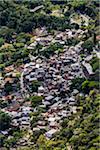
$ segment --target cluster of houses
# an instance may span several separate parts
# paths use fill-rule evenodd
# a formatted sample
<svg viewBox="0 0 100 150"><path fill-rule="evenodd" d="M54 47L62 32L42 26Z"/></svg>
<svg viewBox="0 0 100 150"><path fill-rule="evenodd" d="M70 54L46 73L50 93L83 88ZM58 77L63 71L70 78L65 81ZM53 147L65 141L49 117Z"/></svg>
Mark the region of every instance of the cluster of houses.
<svg viewBox="0 0 100 150"><path fill-rule="evenodd" d="M37 29L36 29L34 33L34 42L32 42L28 47L27 45L27 49L34 49L34 47L38 44L42 45L43 47L40 51L44 50L45 48L51 44L55 43L59 43L63 45L67 42L67 39L74 39L72 38L79 39L84 38L86 36L87 30L84 31L80 29L77 30L73 29L65 29L67 30L63 32L59 31L54 31L54 33L48 33L46 29L44 28L40 29L41 30Z"/></svg>
<svg viewBox="0 0 100 150"><path fill-rule="evenodd" d="M76 105L75 95L80 92L76 89L71 92L70 90L71 80L77 77L84 77L88 78L94 74L91 66L88 62L92 59L92 55L86 57L83 62L79 55L80 51L83 50L81 46L83 42L79 42L76 46L64 46L66 40L72 38L80 38L84 36L87 31L78 30L70 29L66 30L66 32L55 31L54 35L48 35L47 31L43 28L35 32L35 41L28 46L27 49L33 49L39 43L45 47L53 43L58 42L64 45L63 49L63 51L59 54L56 53L48 59L41 56L35 57L30 54L29 56L31 60L30 62L20 66L21 67L15 69L13 65L5 68L5 77L0 76L0 96L1 100L5 101L9 101L7 107L0 109L3 111L8 113L12 118L12 126L19 126L21 129L26 128L30 128L30 113L35 111L39 108L43 108L47 111L45 113L41 113L41 119L37 121L36 126L32 129L34 133L34 131L44 129L46 130L45 135L47 138L51 138L56 132L60 130L61 126L60 125L64 118L69 117L71 114L76 113L77 108ZM35 109L31 107L31 102L26 102L24 97L28 97L31 95L43 96L42 103ZM8 95L5 94L4 87L7 82L11 83L15 89ZM40 82L42 84L38 88L37 92L32 92L31 86L34 81ZM16 83L20 83L20 88L16 92ZM17 79L20 74L20 80Z"/></svg>
<svg viewBox="0 0 100 150"><path fill-rule="evenodd" d="M46 108L46 112L41 114L41 120L38 121L33 129L33 131L44 129L48 131L45 133L46 137L51 138L56 132L60 130L60 123L62 122L63 118L69 117L71 114L76 113L75 96L79 91L75 89L71 94L70 90L71 80L75 78L76 77L82 77L84 76L79 58L78 53L75 49L74 47L68 47L66 46L63 51L63 52L59 54L59 57L56 53L48 59L45 59L41 56L37 57L33 57L32 61L24 66L23 73L23 82L20 83L22 83L23 93L25 93L24 90L28 93L32 92L31 91L31 83L35 81L38 81L42 84L38 87L38 91L31 93L34 95L43 96L44 98L38 108Z"/></svg>

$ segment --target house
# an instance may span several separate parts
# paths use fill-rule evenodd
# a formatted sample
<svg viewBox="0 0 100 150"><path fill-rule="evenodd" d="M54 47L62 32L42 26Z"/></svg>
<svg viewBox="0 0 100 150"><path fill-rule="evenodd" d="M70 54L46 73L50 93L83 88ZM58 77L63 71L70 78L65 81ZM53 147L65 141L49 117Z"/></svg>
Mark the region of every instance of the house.
<svg viewBox="0 0 100 150"><path fill-rule="evenodd" d="M33 127L33 132L36 131L40 131L40 128L36 127L34 129Z"/></svg>
<svg viewBox="0 0 100 150"><path fill-rule="evenodd" d="M13 119L12 121L12 125L15 126L19 126L19 124L18 119Z"/></svg>
<svg viewBox="0 0 100 150"><path fill-rule="evenodd" d="M15 111L18 111L20 109L20 105L17 101L13 102L13 100L8 109L9 112Z"/></svg>
<svg viewBox="0 0 100 150"><path fill-rule="evenodd" d="M21 123L21 126L25 127L26 126L30 126L30 125L29 121L21 121L20 125Z"/></svg>
<svg viewBox="0 0 100 150"><path fill-rule="evenodd" d="M58 125L56 121L53 121L49 123L50 128L56 128L54 129L58 128Z"/></svg>
<svg viewBox="0 0 100 150"><path fill-rule="evenodd" d="M8 135L8 131L0 131L0 133L4 135L4 136Z"/></svg>
<svg viewBox="0 0 100 150"><path fill-rule="evenodd" d="M54 134L59 130L56 129L52 129L47 132L45 134L47 138L52 138Z"/></svg>
<svg viewBox="0 0 100 150"><path fill-rule="evenodd" d="M84 60L82 63L82 65L83 71L86 78L89 78L93 76L94 74L93 69L92 71L92 67L88 62L87 64Z"/></svg>
<svg viewBox="0 0 100 150"><path fill-rule="evenodd" d="M30 117L26 116L22 117L19 119L22 121L29 121L30 119Z"/></svg>
<svg viewBox="0 0 100 150"><path fill-rule="evenodd" d="M88 64L89 63L93 57L93 55L90 55L86 57L85 60Z"/></svg>
<svg viewBox="0 0 100 150"><path fill-rule="evenodd" d="M70 105L73 106L75 105L75 102L74 101L70 101L69 103L69 107Z"/></svg>
<svg viewBox="0 0 100 150"><path fill-rule="evenodd" d="M77 108L78 107L75 106L71 107L71 109L73 113L73 114L77 113Z"/></svg>
<svg viewBox="0 0 100 150"><path fill-rule="evenodd" d="M41 126L45 126L46 122L44 121L39 121L38 120L37 125Z"/></svg>
<svg viewBox="0 0 100 150"><path fill-rule="evenodd" d="M46 97L45 98L46 101L50 101L55 97L51 95L50 95Z"/></svg>
<svg viewBox="0 0 100 150"><path fill-rule="evenodd" d="M49 122L53 122L57 119L54 117L49 117L48 120Z"/></svg>
<svg viewBox="0 0 100 150"><path fill-rule="evenodd" d="M80 69L80 64L78 63L73 63L75 64L71 64L71 67L73 71L77 71L77 73Z"/></svg>
<svg viewBox="0 0 100 150"><path fill-rule="evenodd" d="M13 78L7 77L6 79L5 77L5 82L13 83Z"/></svg>
<svg viewBox="0 0 100 150"><path fill-rule="evenodd" d="M70 101L68 102L75 102L75 99L72 97L71 96L68 100Z"/></svg>
<svg viewBox="0 0 100 150"><path fill-rule="evenodd" d="M14 68L12 64L11 66L5 67L5 72L9 72L14 70Z"/></svg>
<svg viewBox="0 0 100 150"><path fill-rule="evenodd" d="M42 103L46 106L50 106L52 104L48 101L43 101Z"/></svg>
<svg viewBox="0 0 100 150"><path fill-rule="evenodd" d="M43 86L39 86L41 87L38 87L38 93L44 93L44 89L45 90Z"/></svg>
<svg viewBox="0 0 100 150"><path fill-rule="evenodd" d="M76 89L74 89L72 93L72 95L76 95L80 92Z"/></svg>
<svg viewBox="0 0 100 150"><path fill-rule="evenodd" d="M32 13L37 11L38 10L39 10L45 6L41 5L36 7L35 8L30 10L31 13L32 11Z"/></svg>

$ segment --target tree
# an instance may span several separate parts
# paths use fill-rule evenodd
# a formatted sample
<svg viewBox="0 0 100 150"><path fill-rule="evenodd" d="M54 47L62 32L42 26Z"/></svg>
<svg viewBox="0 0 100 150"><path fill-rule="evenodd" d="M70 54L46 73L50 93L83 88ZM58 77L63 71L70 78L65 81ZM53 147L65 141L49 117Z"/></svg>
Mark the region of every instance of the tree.
<svg viewBox="0 0 100 150"><path fill-rule="evenodd" d="M85 78L76 78L71 81L72 83L70 87L71 90L76 89L80 91L81 91L82 85L82 84L85 80Z"/></svg>
<svg viewBox="0 0 100 150"><path fill-rule="evenodd" d="M72 1L68 1L68 5L72 8L70 9L74 9L74 11L79 11L83 13L84 9L85 11L85 7L87 3L87 1L86 0L82 1L78 0L74 0Z"/></svg>
<svg viewBox="0 0 100 150"><path fill-rule="evenodd" d="M37 141L39 137L43 135L45 131L43 128L42 130L40 130L34 131L32 137L32 139L35 143Z"/></svg>
<svg viewBox="0 0 100 150"><path fill-rule="evenodd" d="M68 119L64 119L61 125L63 128L66 128L68 125L69 120Z"/></svg>
<svg viewBox="0 0 100 150"><path fill-rule="evenodd" d="M4 43L6 41L2 38L0 38L0 45L1 47Z"/></svg>
<svg viewBox="0 0 100 150"><path fill-rule="evenodd" d="M32 92L37 92L38 90L39 85L40 87L40 82L36 80L37 81L33 81L31 85Z"/></svg>
<svg viewBox="0 0 100 150"><path fill-rule="evenodd" d="M33 96L29 98L31 101L32 107L36 107L37 105L41 104L43 97L41 96Z"/></svg>
<svg viewBox="0 0 100 150"><path fill-rule="evenodd" d="M12 35L14 31L14 30L5 26L2 26L0 29L0 36L6 40L8 42L10 42L11 38L12 40Z"/></svg>
<svg viewBox="0 0 100 150"><path fill-rule="evenodd" d="M11 117L7 114L1 111L0 112L0 130L5 130L9 128L10 126L11 121Z"/></svg>
<svg viewBox="0 0 100 150"><path fill-rule="evenodd" d="M12 93L13 87L12 89L12 84L8 81L7 81L4 86L5 91L8 95L11 91Z"/></svg>
<svg viewBox="0 0 100 150"><path fill-rule="evenodd" d="M88 53L91 53L93 51L93 47L94 45L92 41L89 40L85 41L82 45L83 49L87 49Z"/></svg>
<svg viewBox="0 0 100 150"><path fill-rule="evenodd" d="M83 92L88 94L90 90L95 89L93 88L99 89L99 83L96 81L89 81L87 80L82 83L82 88Z"/></svg>
<svg viewBox="0 0 100 150"><path fill-rule="evenodd" d="M39 119L39 117L37 116L32 116L31 123L31 128L32 128L36 126L37 122Z"/></svg>
<svg viewBox="0 0 100 150"><path fill-rule="evenodd" d="M10 139L6 139L4 145L5 147L9 149L14 146L15 146L16 142L16 138L12 137Z"/></svg>
<svg viewBox="0 0 100 150"><path fill-rule="evenodd" d="M31 36L32 38L31 34L26 33L22 32L18 34L16 38L16 41L19 43L24 43L24 44L28 42L29 40L30 42Z"/></svg>
<svg viewBox="0 0 100 150"><path fill-rule="evenodd" d="M97 57L93 57L90 63L92 67L94 72L97 70L99 70L99 59Z"/></svg>
<svg viewBox="0 0 100 150"><path fill-rule="evenodd" d="M71 38L73 39L67 39L66 45L67 44L69 47L70 45L74 46L79 43L79 40L77 39Z"/></svg>

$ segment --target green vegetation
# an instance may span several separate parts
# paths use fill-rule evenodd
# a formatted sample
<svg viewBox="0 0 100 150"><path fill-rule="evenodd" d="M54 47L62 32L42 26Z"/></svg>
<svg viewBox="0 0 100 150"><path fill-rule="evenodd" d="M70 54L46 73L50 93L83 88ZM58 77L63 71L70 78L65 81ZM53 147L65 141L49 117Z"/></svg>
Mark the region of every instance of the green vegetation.
<svg viewBox="0 0 100 150"><path fill-rule="evenodd" d="M86 93L84 94L88 93L87 94L91 91L89 90L95 89L93 88L99 89L99 85L98 81L91 81L87 80L84 78L76 78L72 80L72 83L70 87L71 90L76 89L80 91L81 92Z"/></svg>
<svg viewBox="0 0 100 150"><path fill-rule="evenodd" d="M99 89L99 83L95 81L89 81L87 80L82 83L82 88L83 92L88 93L89 93L90 90L95 89L93 88Z"/></svg>
<svg viewBox="0 0 100 150"><path fill-rule="evenodd" d="M37 92L38 91L38 87L41 85L39 81L35 80L37 81L33 81L31 87L32 92Z"/></svg>
<svg viewBox="0 0 100 150"><path fill-rule="evenodd" d="M88 53L91 53L93 50L93 45L94 47L93 41L88 40L86 41L82 44L82 46L84 50L87 49Z"/></svg>
<svg viewBox="0 0 100 150"><path fill-rule="evenodd" d="M52 44L48 47L45 49L43 49L45 50L40 53L47 58L48 58L52 55L57 51L59 52L59 51L63 49L63 45L59 43L56 43Z"/></svg>
<svg viewBox="0 0 100 150"><path fill-rule="evenodd" d="M0 112L0 130L5 130L9 128L11 123L11 117L7 114L1 111Z"/></svg>
<svg viewBox="0 0 100 150"><path fill-rule="evenodd" d="M72 83L70 87L71 90L76 89L80 91L82 90L82 84L85 80L85 78L76 78L71 81Z"/></svg>
<svg viewBox="0 0 100 150"><path fill-rule="evenodd" d="M0 38L0 46L2 46L5 42L6 41L2 38Z"/></svg>
<svg viewBox="0 0 100 150"><path fill-rule="evenodd" d="M82 62L87 55L93 54L93 49L97 50L99 46L98 42L99 36L99 0L33 0L1 0L0 3L0 71L3 75L0 74L0 77L4 76L4 83L0 82L0 108L2 109L8 106L7 111L11 106L11 100L7 99L7 101L3 100L4 96L11 95L15 94L16 90L18 90L18 95L20 94L19 87L19 80L20 74L23 69L23 65L29 61L29 54L36 56L42 55L48 59L49 58L56 53L60 54L64 50L68 48L77 44L82 41L82 51L80 51ZM37 127L37 122L43 120L41 113L47 112L48 107L41 105L44 97L42 96L35 95L38 91L38 87L40 87L42 83L36 80L30 83L30 95L33 95L25 99L31 102L31 105L34 111L30 115L30 124L32 131L32 133L29 138L33 145L30 145L20 149L27 150L90 150L95 150L99 149L99 107L100 95L98 94L99 86L98 78L99 74L99 59L95 55L90 62L91 66L92 66L95 77L89 78L88 80L84 78L76 78L72 79L68 95L71 96L71 92L76 88L79 92L75 97L77 109L76 113L71 112L71 116L62 119L61 126L61 130L56 133L51 139L46 139L45 135L46 129L48 132L48 126L44 129L33 131L33 128ZM0 150L3 147L9 150L13 148L13 146L17 150L17 143L21 138L27 136L18 128L14 128L12 124L12 117L0 110ZM51 42L49 45L49 41L46 46L40 41L36 42L36 38L41 38L36 35L36 27L39 30L45 29L47 31L47 35L44 35L44 39L50 33L54 39L57 33L58 34L68 29L76 30L81 29L85 31L83 36L79 33L80 35L73 38L66 39L65 44L60 44L59 38L55 43ZM14 79L14 83L9 82L11 81L6 81L6 74L5 67L10 66L10 65L18 69L19 73L14 77L10 77ZM66 98L67 92L62 90L60 93L57 93L58 97ZM35 12L31 12L34 8L43 4L43 8ZM70 17L78 18L78 20L82 23L76 22L71 23ZM36 46L31 48L30 44L34 43L37 42ZM57 86L58 89L60 87L60 83L57 78L58 85ZM7 131L6 135L1 131ZM85 15L86 20L81 17ZM56 68L60 69L58 63ZM54 82L54 86L50 86L53 88L56 87ZM62 86L66 87L65 82ZM24 102L19 104L22 106ZM60 77L57 71L58 78ZM56 88L55 90L55 94L56 96ZM10 74L9 70L7 73ZM0 81L3 79L1 77ZM48 123L45 121L46 125ZM4 85L4 88L1 87ZM70 79L68 82L70 83Z"/></svg>
<svg viewBox="0 0 100 150"><path fill-rule="evenodd" d="M11 134L10 138L6 137L8 136L0 135L0 145L1 147L4 146L6 150L7 147L7 150L8 150L12 147L15 147L15 145L18 141L21 137L22 139L23 133L23 132L16 130L18 131L13 131L12 136Z"/></svg>
<svg viewBox="0 0 100 150"><path fill-rule="evenodd" d="M11 91L12 93L13 87L12 89L12 84L10 82L6 82L5 87L5 92L9 94Z"/></svg>
<svg viewBox="0 0 100 150"><path fill-rule="evenodd" d="M3 65L8 66L14 63L18 66L19 65L23 63L27 58L28 60L28 56L29 52L34 53L33 50L27 50L26 46L24 45L29 45L31 42L32 32L38 27L46 27L46 28L50 33L54 30L59 30L64 31L65 29L78 28L78 24L71 24L70 21L70 17L73 13L77 13L77 11L80 11L80 14L84 12L91 17L88 27L89 33L94 34L94 29L97 25L97 19L98 11L96 7L97 5L98 7L98 2L93 1L89 2L85 0L83 1L76 0L70 1L66 1L66 0L61 3L56 1L54 2L50 2L50 0L49 0L45 2L43 0L35 1L29 1L31 2L25 1L15 1L13 0L11 4L10 1L6 1L2 0L0 4L0 11L1 15L0 16L0 46L4 46L0 49L0 65L5 64ZM54 50L52 46L48 47L50 48L47 48L42 52L41 53L48 58L49 54L53 54L55 50ZM93 47L93 42L88 41L90 42L85 41L85 42L82 47L88 49L88 52L91 52ZM44 5L44 8L34 13L30 12L30 10L39 5ZM54 10L58 10L62 11L63 17L52 16L52 11L56 11ZM78 39L67 40L67 44L70 45L72 44L73 46L78 43ZM9 43L11 44L5 48L5 46ZM36 50L38 49L36 46ZM6 41L6 45L5 44Z"/></svg>
<svg viewBox="0 0 100 150"><path fill-rule="evenodd" d="M67 39L66 45L70 46L74 46L79 43L79 39L75 39L73 38L71 39Z"/></svg>
<svg viewBox="0 0 100 150"><path fill-rule="evenodd" d="M99 64L100 66L99 62L100 60L96 57L92 58L92 59L90 63L92 67L94 72L97 70L99 70Z"/></svg>
<svg viewBox="0 0 100 150"><path fill-rule="evenodd" d="M68 145L72 147L72 149L78 150L83 149L83 150L88 149L93 149L95 150L99 148L99 127L99 103L100 95L96 94L96 92L91 90L87 98L83 97L82 100L80 96L78 99L79 100L78 107L79 108L77 114L74 115L68 118L67 120L65 119L62 124L62 130L51 140L46 140L44 136L42 134L37 141L36 146L36 150L39 145L39 149L47 149L51 148L51 150L56 149L67 149L68 147Z"/></svg>
<svg viewBox="0 0 100 150"><path fill-rule="evenodd" d="M43 130L39 130L35 131L34 130L31 141L35 141L33 142L37 141L38 138L45 133L45 130L41 129Z"/></svg>
<svg viewBox="0 0 100 150"><path fill-rule="evenodd" d="M41 104L43 97L41 96L33 96L29 98L31 102L33 108L34 107L35 107L39 105L40 104Z"/></svg>

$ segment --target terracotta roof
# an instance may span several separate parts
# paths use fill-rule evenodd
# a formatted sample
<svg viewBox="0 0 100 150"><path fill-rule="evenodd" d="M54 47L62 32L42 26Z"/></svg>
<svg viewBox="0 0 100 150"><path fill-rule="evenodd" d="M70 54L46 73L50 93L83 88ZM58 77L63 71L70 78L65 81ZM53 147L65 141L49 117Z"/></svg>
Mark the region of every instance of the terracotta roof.
<svg viewBox="0 0 100 150"><path fill-rule="evenodd" d="M100 35L96 36L96 39L99 40L100 40Z"/></svg>
<svg viewBox="0 0 100 150"><path fill-rule="evenodd" d="M7 66L9 67L5 67L5 71L8 72L12 71L13 69L14 71L14 67L12 66Z"/></svg>
<svg viewBox="0 0 100 150"><path fill-rule="evenodd" d="M12 95L6 95L8 96L4 96L3 99L6 100L11 100L12 99Z"/></svg>
<svg viewBox="0 0 100 150"><path fill-rule="evenodd" d="M13 80L13 78L11 78L7 77L6 79L5 77L5 82L8 82L6 81L12 82Z"/></svg>

